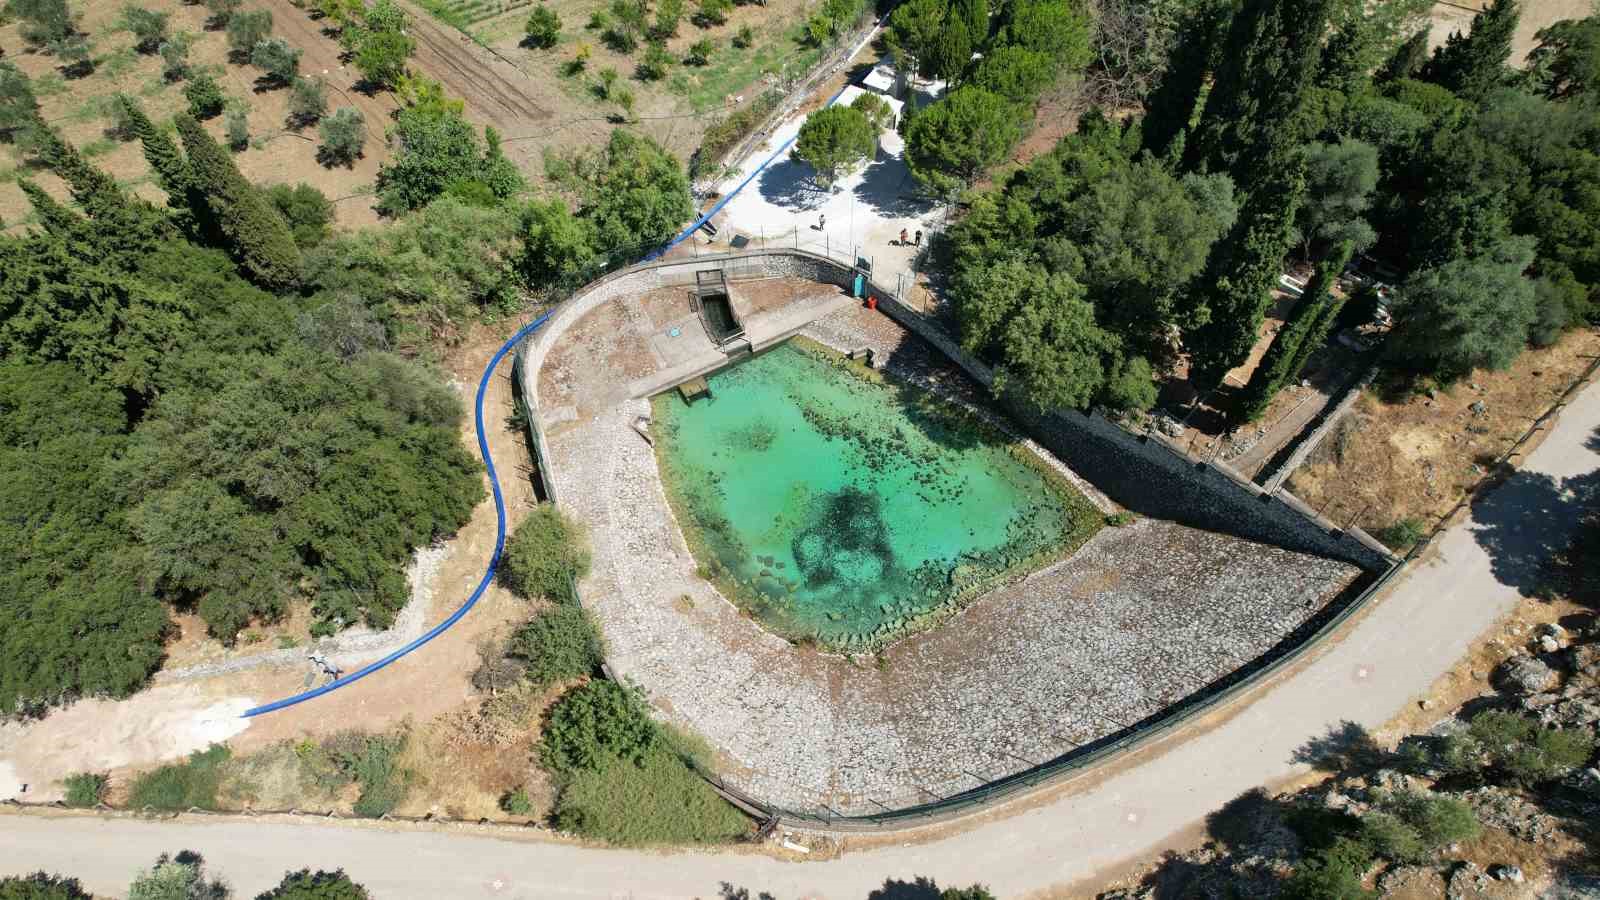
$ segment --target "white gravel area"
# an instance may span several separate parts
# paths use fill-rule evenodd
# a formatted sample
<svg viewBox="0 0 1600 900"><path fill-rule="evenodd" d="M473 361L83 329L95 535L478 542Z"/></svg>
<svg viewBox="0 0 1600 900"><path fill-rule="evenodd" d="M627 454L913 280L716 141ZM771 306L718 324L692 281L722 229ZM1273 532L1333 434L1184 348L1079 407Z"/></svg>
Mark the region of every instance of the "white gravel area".
<svg viewBox="0 0 1600 900"><path fill-rule="evenodd" d="M762 800L797 810L863 813L927 802L1033 767L1154 715L1266 653L1310 618L1360 574L1354 566L1155 519L1102 529L1071 558L983 596L949 624L894 644L881 659L850 659L792 646L741 613L701 577L666 500L653 451L631 425L649 410L648 399L619 397L606 386L623 355L599 352L608 341L638 341L614 330L615 317L596 310L555 340L583 342L584 354L551 354L537 376L562 405L542 421L555 493L564 508L586 526L593 546L594 568L579 590L602 624L614 673L641 686L662 715L703 735L718 749L724 778ZM855 328L851 312L812 327L813 336L875 346L889 370L956 386L954 372L929 373L939 360L896 328Z"/></svg>

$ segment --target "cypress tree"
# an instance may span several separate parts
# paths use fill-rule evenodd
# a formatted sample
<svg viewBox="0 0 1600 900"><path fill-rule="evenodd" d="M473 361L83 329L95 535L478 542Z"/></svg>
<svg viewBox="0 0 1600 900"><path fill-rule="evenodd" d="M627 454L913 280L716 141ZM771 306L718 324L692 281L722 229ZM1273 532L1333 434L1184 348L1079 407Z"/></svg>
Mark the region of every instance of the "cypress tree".
<svg viewBox="0 0 1600 900"><path fill-rule="evenodd" d="M133 132L140 142L143 154L162 189L168 194L171 205L181 208L188 207L186 196L191 186L191 174L187 163L177 146L165 132L155 126L151 119L133 99L123 94L118 100L131 124Z"/></svg>
<svg viewBox="0 0 1600 900"><path fill-rule="evenodd" d="M1492 4L1474 16L1469 33L1453 32L1422 69L1422 79L1436 83L1468 99L1480 99L1505 80L1507 62L1511 56L1513 34L1517 26L1520 13L1517 0L1495 0Z"/></svg>
<svg viewBox="0 0 1600 900"><path fill-rule="evenodd" d="M1430 29L1425 26L1401 44L1379 68L1374 76L1374 81L1380 84L1412 77L1420 71L1428 57L1428 40Z"/></svg>
<svg viewBox="0 0 1600 900"><path fill-rule="evenodd" d="M41 129L39 150L41 157L52 170L67 183L75 201L91 215L108 212L127 205L129 200L113 178L85 161L73 145L67 142L53 129Z"/></svg>
<svg viewBox="0 0 1600 900"><path fill-rule="evenodd" d="M1331 0L1249 0L1233 18L1201 121L1188 147L1190 167L1206 166L1210 171L1231 173L1242 188L1263 173L1266 160L1297 141L1297 129L1293 127L1304 91L1315 73Z"/></svg>
<svg viewBox="0 0 1600 900"><path fill-rule="evenodd" d="M983 46L989 35L988 6L986 0L957 0L954 11L965 23L969 39L974 48Z"/></svg>
<svg viewBox="0 0 1600 900"><path fill-rule="evenodd" d="M248 275L263 286L277 290L288 289L298 284L301 260L290 229L279 212L256 187L247 181L237 169L231 155L222 149L193 117L181 113L175 120L186 152L195 189L204 195L230 249Z"/></svg>
<svg viewBox="0 0 1600 900"><path fill-rule="evenodd" d="M1326 333L1315 335L1318 324L1325 323L1331 325L1332 319L1325 315L1330 306L1339 307L1343 304L1332 292L1333 285L1354 252L1354 245L1347 240L1319 263L1301 301L1295 308L1253 374L1242 398L1242 408L1246 419L1252 421L1260 418L1274 397L1284 385L1296 378L1310 356L1326 337Z"/></svg>
<svg viewBox="0 0 1600 900"><path fill-rule="evenodd" d="M16 183L26 196L45 230L52 235L63 236L74 234L83 223L82 217L58 202L30 179L23 178Z"/></svg>
<svg viewBox="0 0 1600 900"><path fill-rule="evenodd" d="M946 20L935 48L937 77L953 82L965 69L971 58L973 50L973 42L964 19L959 14L959 10L955 10Z"/></svg>
<svg viewBox="0 0 1600 900"><path fill-rule="evenodd" d="M1232 18L1234 8L1224 0L1208 0L1192 7L1177 29L1177 41L1170 54L1167 68L1146 102L1146 113L1141 124L1142 147L1158 157L1167 155L1170 147L1180 134L1190 127L1207 75L1215 64L1215 59Z"/></svg>
<svg viewBox="0 0 1600 900"><path fill-rule="evenodd" d="M1232 230L1216 247L1200 282L1201 302L1209 311L1209 320L1185 339L1191 354L1191 377L1201 384L1218 384L1228 371L1245 360L1256 341L1273 288L1282 272L1282 262L1292 243L1294 215L1305 192L1305 164L1300 155L1292 150L1275 154L1265 161L1261 183L1248 197Z"/></svg>
<svg viewBox="0 0 1600 900"><path fill-rule="evenodd" d="M129 269L156 245L175 236L171 221L165 213L142 199L128 195L110 175L87 162L72 144L62 139L59 134L47 129L41 132L41 155L54 172L66 182L75 201L87 216L88 228L75 240L74 251L90 259Z"/></svg>

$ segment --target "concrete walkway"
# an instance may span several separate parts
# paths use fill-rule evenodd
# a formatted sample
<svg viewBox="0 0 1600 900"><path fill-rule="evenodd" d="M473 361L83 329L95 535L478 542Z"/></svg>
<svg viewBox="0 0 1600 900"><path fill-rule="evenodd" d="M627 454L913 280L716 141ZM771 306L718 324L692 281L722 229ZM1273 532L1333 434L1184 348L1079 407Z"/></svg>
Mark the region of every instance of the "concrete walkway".
<svg viewBox="0 0 1600 900"><path fill-rule="evenodd" d="M1123 861L1151 854L1171 837L1244 791L1305 772L1292 758L1296 749L1346 720L1374 730L1431 686L1488 629L1514 607L1538 560L1567 539L1576 521L1577 491L1592 490L1600 469L1600 390L1591 387L1578 396L1521 471L1475 504L1472 518L1443 535L1430 562L1419 565L1336 646L1265 692L1225 723L1074 794L931 844L881 848L822 863L790 864L747 852L648 854L418 830L400 833L318 824L271 824L240 819L159 823L87 817L0 817L0 875L43 869L75 875L93 892L117 895L161 851L196 849L246 897L276 882L286 869L343 867L380 897L714 897L723 881L780 897L861 898L889 877L932 876L945 885L984 881L1003 897L1091 877Z"/></svg>

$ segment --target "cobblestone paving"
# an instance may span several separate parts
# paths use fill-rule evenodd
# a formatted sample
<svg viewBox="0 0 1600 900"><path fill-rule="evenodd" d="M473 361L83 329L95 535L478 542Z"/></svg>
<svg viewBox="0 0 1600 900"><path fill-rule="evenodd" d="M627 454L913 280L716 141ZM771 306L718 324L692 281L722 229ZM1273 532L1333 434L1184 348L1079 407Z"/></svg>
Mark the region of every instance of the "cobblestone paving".
<svg viewBox="0 0 1600 900"><path fill-rule="evenodd" d="M603 625L613 672L642 686L662 715L703 735L718 749L723 776L755 797L794 809L862 813L925 802L1040 764L1151 715L1257 658L1301 625L1359 574L1349 565L1156 520L1103 529L1069 559L983 596L951 623L892 645L880 660L826 655L792 646L744 616L699 576L660 485L653 450L630 425L650 404L603 390L607 368L629 366L606 340L638 341L618 333L615 313L599 309L559 339L588 352L549 355L539 379L589 396L561 395L541 410L556 493L563 507L587 526L596 562L580 591ZM880 316L852 310L812 324L807 333L844 350L870 345L889 369L975 401L982 398L926 348Z"/></svg>

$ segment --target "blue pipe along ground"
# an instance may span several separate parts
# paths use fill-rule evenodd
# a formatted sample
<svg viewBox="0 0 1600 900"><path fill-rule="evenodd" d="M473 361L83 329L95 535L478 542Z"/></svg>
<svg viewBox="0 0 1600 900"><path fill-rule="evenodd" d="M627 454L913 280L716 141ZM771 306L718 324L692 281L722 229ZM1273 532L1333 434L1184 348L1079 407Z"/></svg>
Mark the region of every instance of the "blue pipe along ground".
<svg viewBox="0 0 1600 900"><path fill-rule="evenodd" d="M453 626L476 605L495 577L506 540L506 512L500 484L488 445L484 427L484 402L486 391L494 372L505 356L520 342L543 326L554 310L545 313L518 331L499 348L483 371L477 391L475 405L475 424L479 450L485 464L496 509L497 533L494 552L479 583L467 600L447 618L415 639L378 660L321 686L244 711L242 717L250 718L294 706L339 689L379 671L424 646ZM689 238L770 165L791 147L798 135L790 137L757 168L711 208L663 246L644 257L645 261L658 259ZM845 89L841 88L824 106L831 106L842 95Z"/></svg>

